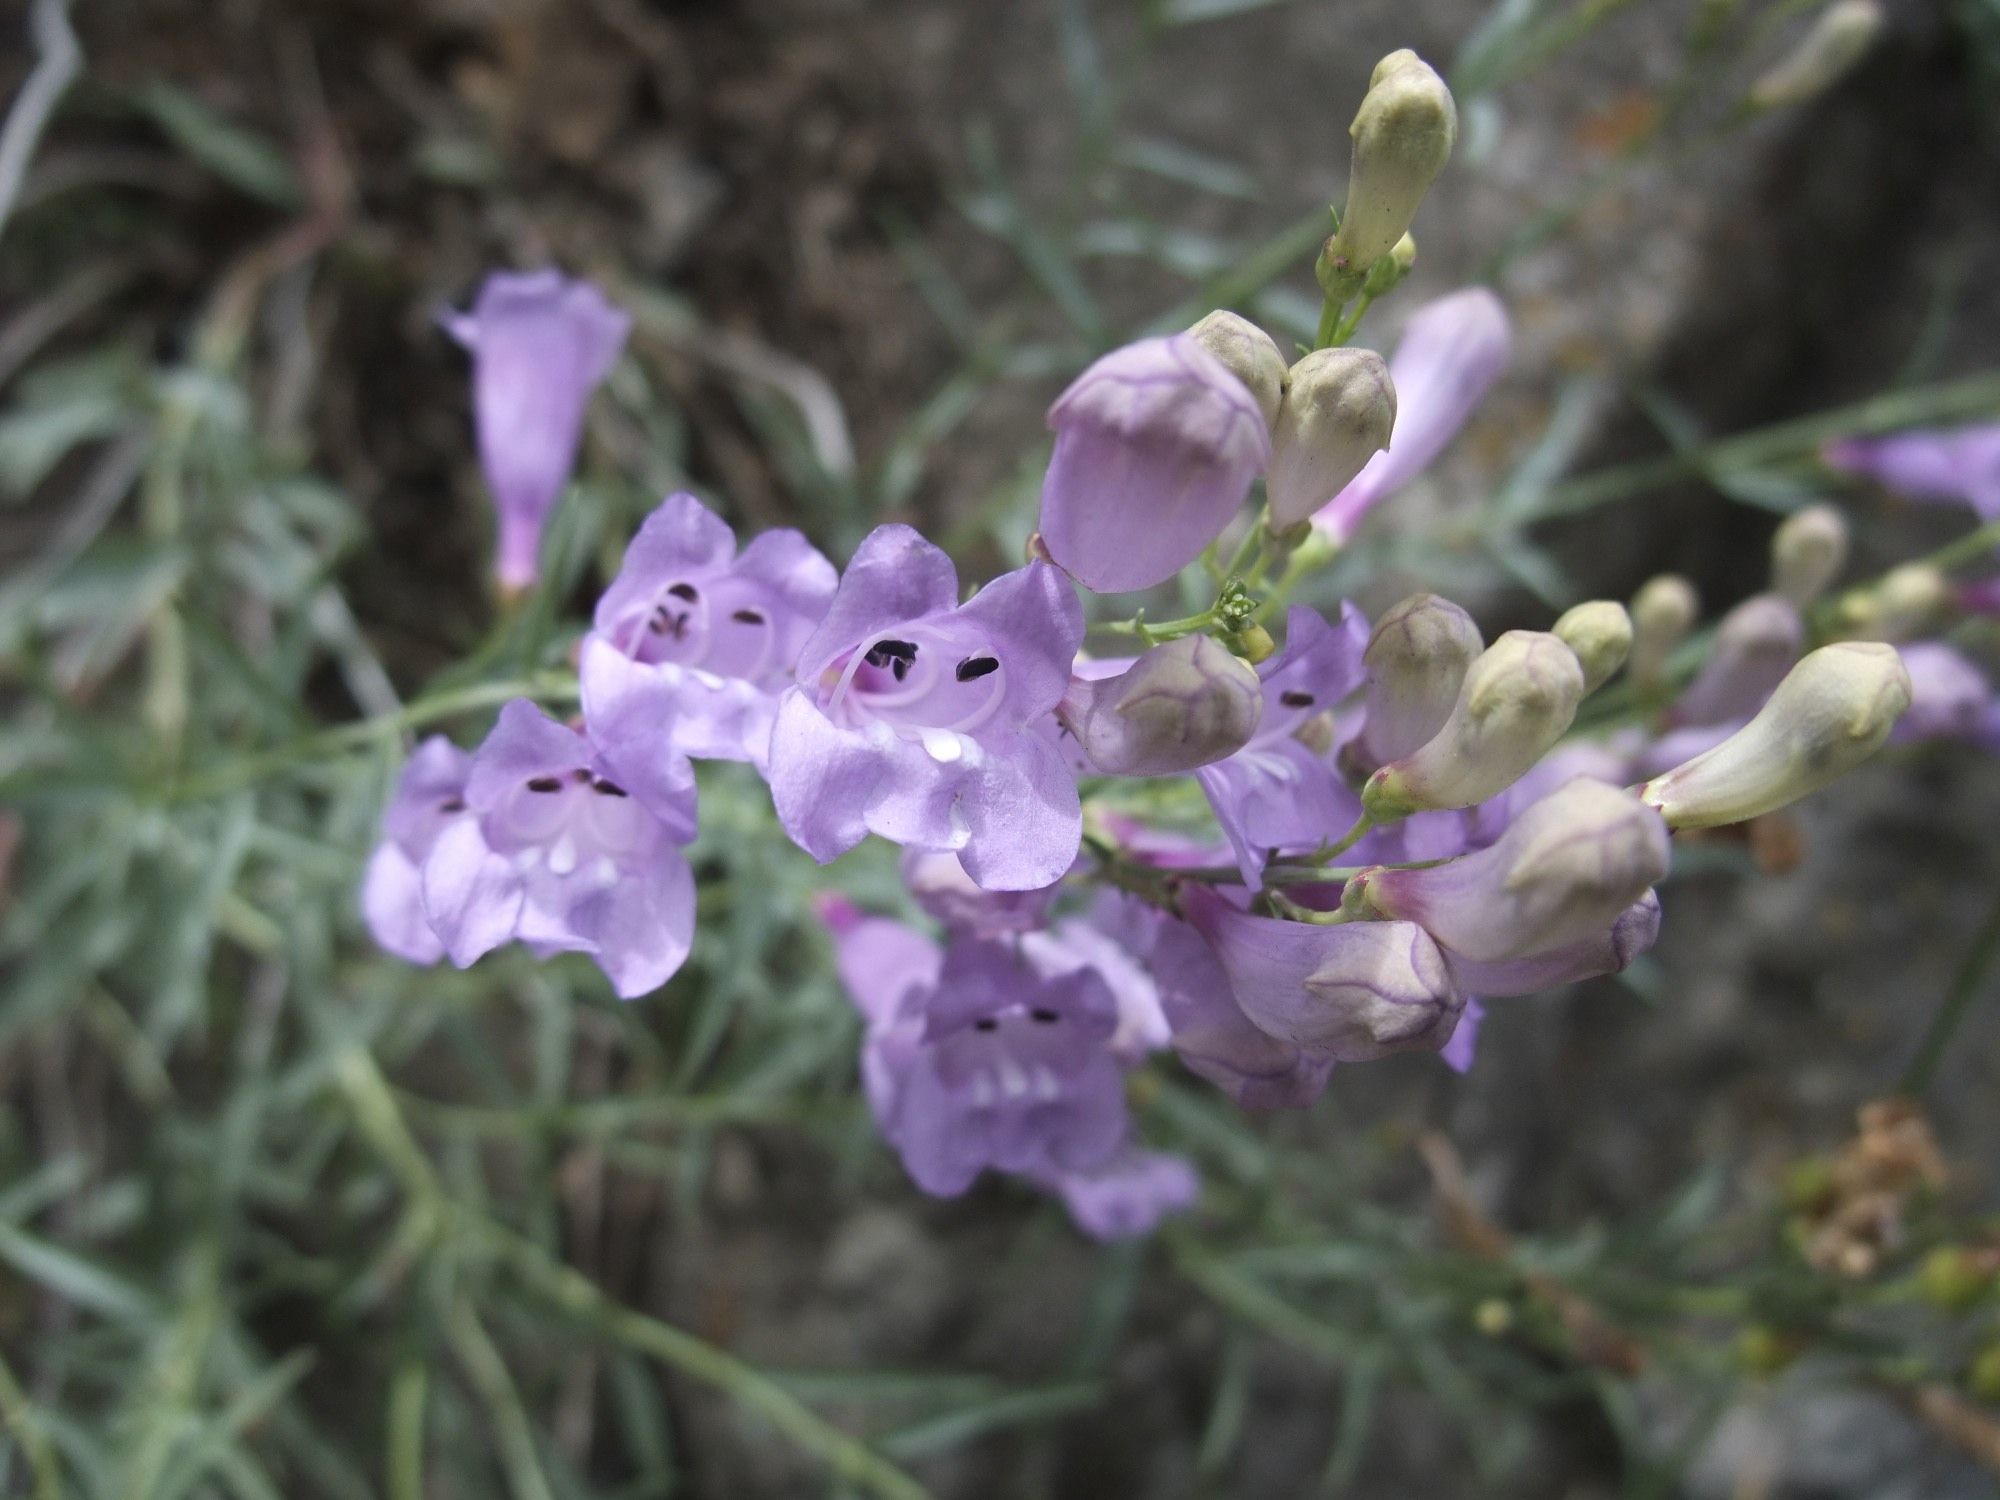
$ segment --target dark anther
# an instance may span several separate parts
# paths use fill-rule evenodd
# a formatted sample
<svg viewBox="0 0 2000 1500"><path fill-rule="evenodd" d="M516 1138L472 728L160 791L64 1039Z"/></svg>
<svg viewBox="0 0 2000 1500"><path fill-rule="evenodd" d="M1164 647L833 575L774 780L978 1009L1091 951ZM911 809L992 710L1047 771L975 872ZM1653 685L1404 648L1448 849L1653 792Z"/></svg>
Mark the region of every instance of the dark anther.
<svg viewBox="0 0 2000 1500"><path fill-rule="evenodd" d="M1046 1024L1054 1024L1060 1020L1059 1014L1053 1010L1037 1007L1029 1011L1030 1018L1037 1023Z"/></svg>
<svg viewBox="0 0 2000 1500"><path fill-rule="evenodd" d="M887 639L876 642L863 657L867 664L880 669L885 667L891 670L896 681L903 681L915 659L918 649L915 643L900 640Z"/></svg>
<svg viewBox="0 0 2000 1500"><path fill-rule="evenodd" d="M976 1020L973 1024L975 1030L982 1032L995 1032L998 1028L998 1021L991 1017L983 1017Z"/></svg>
<svg viewBox="0 0 2000 1500"><path fill-rule="evenodd" d="M447 814L455 814L465 810L466 804L462 798L456 797L451 797L440 803L439 810Z"/></svg>
<svg viewBox="0 0 2000 1500"><path fill-rule="evenodd" d="M526 783L529 790L538 793L552 793L560 790L562 783L558 777L550 776L542 776L531 779Z"/></svg>
<svg viewBox="0 0 2000 1500"><path fill-rule="evenodd" d="M757 610L745 608L734 611L731 617L734 621L747 625L756 626L766 623L765 616Z"/></svg>
<svg viewBox="0 0 2000 1500"><path fill-rule="evenodd" d="M672 596L688 602L695 602L699 597L697 589L693 586L683 582L670 586L667 592Z"/></svg>
<svg viewBox="0 0 2000 1500"><path fill-rule="evenodd" d="M988 656L966 658L958 664L955 671L956 679L962 682L972 681L983 677L997 670L1000 665L996 658Z"/></svg>
<svg viewBox="0 0 2000 1500"><path fill-rule="evenodd" d="M1280 697L1280 703L1284 706L1292 708L1302 708L1312 706L1314 699L1312 694L1293 690L1281 692Z"/></svg>
<svg viewBox="0 0 2000 1500"><path fill-rule="evenodd" d="M572 770L571 779L579 784L587 784L593 779L592 774L588 769L579 767Z"/></svg>
<svg viewBox="0 0 2000 1500"><path fill-rule="evenodd" d="M601 778L596 778L592 783L593 791L601 795L622 798L629 796L623 788L608 780Z"/></svg>

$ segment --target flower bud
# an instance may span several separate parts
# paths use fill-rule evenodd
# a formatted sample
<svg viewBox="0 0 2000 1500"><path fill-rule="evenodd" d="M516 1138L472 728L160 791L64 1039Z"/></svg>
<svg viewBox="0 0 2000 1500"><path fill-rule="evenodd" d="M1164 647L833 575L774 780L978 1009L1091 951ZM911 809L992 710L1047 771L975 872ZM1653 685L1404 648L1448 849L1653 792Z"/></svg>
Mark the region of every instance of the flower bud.
<svg viewBox="0 0 2000 1500"><path fill-rule="evenodd" d="M1709 655L1692 682L1673 705L1667 717L1670 725L1719 725L1743 722L1761 706L1799 657L1804 645L1804 622L1796 606L1777 594L1762 594L1741 602L1720 622Z"/></svg>
<svg viewBox="0 0 2000 1500"><path fill-rule="evenodd" d="M1655 944L1661 925L1661 909L1657 895L1649 890L1615 919L1609 928L1580 940L1526 956L1494 962L1477 962L1446 951L1447 965L1461 992L1489 998L1537 992L1599 976L1621 972Z"/></svg>
<svg viewBox="0 0 2000 1500"><path fill-rule="evenodd" d="M1369 868L1348 881L1342 907L1359 918L1416 921L1450 953L1483 965L1550 952L1602 936L1667 873L1670 856L1668 834L1660 819L1629 792L1589 778L1577 778L1529 807L1486 849L1424 868Z"/></svg>
<svg viewBox="0 0 2000 1500"><path fill-rule="evenodd" d="M1267 484L1272 530L1282 530L1306 521L1350 482L1374 454L1387 445L1395 421L1396 396L1386 363L1373 351L1345 348L1314 350L1291 368L1288 386L1273 433Z"/></svg>
<svg viewBox="0 0 2000 1500"><path fill-rule="evenodd" d="M1839 511L1830 505L1821 504L1804 507L1787 518L1774 533L1771 546L1771 589L1803 610L1815 602L1836 579L1846 564L1850 541L1848 525Z"/></svg>
<svg viewBox="0 0 2000 1500"><path fill-rule="evenodd" d="M1363 283L1363 291L1370 300L1378 300L1395 289L1413 268L1417 257L1417 245L1412 235L1405 233L1390 250L1371 267Z"/></svg>
<svg viewBox="0 0 2000 1500"><path fill-rule="evenodd" d="M1057 436L1043 488L1039 532L1049 557L1085 586L1100 592L1122 592L1158 585L1195 559L1235 515L1270 454L1270 428L1252 390L1189 334L1140 341L1108 353L1084 371L1052 407L1047 420Z"/></svg>
<svg viewBox="0 0 2000 1500"><path fill-rule="evenodd" d="M1893 647L1875 642L1841 642L1813 651L1794 667L1751 722L1717 746L1644 784L1639 795L1676 829L1704 828L1740 822L1790 804L1859 765L1880 747L1912 700L1910 677Z"/></svg>
<svg viewBox="0 0 2000 1500"><path fill-rule="evenodd" d="M1186 772L1222 759L1242 748L1256 730L1263 709L1262 683L1254 670L1207 636L1189 636L1150 649L1119 676L1094 680L1074 679L1057 712L1092 767L1103 774L1153 776Z"/></svg>
<svg viewBox="0 0 2000 1500"><path fill-rule="evenodd" d="M1416 811L1467 808L1506 789L1536 764L1570 727L1584 692L1584 672L1573 651L1553 634L1510 630L1485 651L1468 668L1452 711L1438 733L1415 751L1376 770L1363 788L1363 809L1376 823L1390 821Z"/></svg>
<svg viewBox="0 0 2000 1500"><path fill-rule="evenodd" d="M1668 574L1651 578L1633 598L1630 611L1635 637L1628 657L1628 675L1637 686L1650 690L1660 683L1671 655L1689 633L1699 613L1699 598L1692 584L1680 576Z"/></svg>
<svg viewBox="0 0 2000 1500"><path fill-rule="evenodd" d="M1435 1050L1443 1046L1456 1027L1465 1002L1451 984L1442 955L1420 926L1400 922L1321 925L1257 917L1241 911L1204 886L1191 886L1186 893L1188 919L1212 949L1244 1014L1265 1034L1300 1048L1308 1055L1347 1061L1365 1061L1403 1050Z"/></svg>
<svg viewBox="0 0 2000 1500"><path fill-rule="evenodd" d="M1374 69L1367 93L1349 130L1353 145L1351 173L1341 224L1325 255L1334 276L1358 279L1405 235L1425 194L1448 160L1455 141L1457 118L1451 92L1436 72L1409 49L1401 49L1383 58Z"/></svg>
<svg viewBox="0 0 2000 1500"><path fill-rule="evenodd" d="M1593 692L1612 676L1625 662L1633 643L1633 624L1624 607L1613 600L1587 601L1569 610L1555 622L1551 632L1571 648L1583 669L1586 694Z"/></svg>
<svg viewBox="0 0 2000 1500"><path fill-rule="evenodd" d="M1879 32L1884 19L1878 0L1837 0L1817 16L1793 50L1754 81L1745 98L1750 109L1763 110L1799 104L1816 96L1833 85L1868 52Z"/></svg>
<svg viewBox="0 0 2000 1500"><path fill-rule="evenodd" d="M1871 588L1854 592L1841 599L1838 614L1841 631L1855 638L1895 642L1907 641L1925 633L1954 602L1952 588L1940 569L1926 563L1907 563L1891 570Z"/></svg>
<svg viewBox="0 0 2000 1500"><path fill-rule="evenodd" d="M1233 312L1217 309L1188 329L1189 336L1241 381L1252 394L1268 425L1275 424L1289 377L1284 356L1272 338L1260 328Z"/></svg>
<svg viewBox="0 0 2000 1500"><path fill-rule="evenodd" d="M1433 594L1419 593L1402 600L1379 618L1364 654L1367 679L1364 725L1348 756L1353 769L1363 774L1411 753L1433 737L1449 718L1468 668L1485 646L1476 623L1462 607Z"/></svg>

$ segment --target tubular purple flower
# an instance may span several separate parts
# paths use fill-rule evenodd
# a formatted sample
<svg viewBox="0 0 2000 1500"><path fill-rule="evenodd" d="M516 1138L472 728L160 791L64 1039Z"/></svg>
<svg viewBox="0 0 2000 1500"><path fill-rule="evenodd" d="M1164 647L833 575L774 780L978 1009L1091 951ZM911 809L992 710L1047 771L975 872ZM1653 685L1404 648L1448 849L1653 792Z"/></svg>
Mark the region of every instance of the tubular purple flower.
<svg viewBox="0 0 2000 1500"><path fill-rule="evenodd" d="M550 269L527 274L495 273L486 278L469 313L446 315L443 326L473 355L474 405L481 463L498 511L498 578L503 588L516 592L535 582L542 527L572 475L588 399L615 363L630 331L630 318L610 304L595 286Z"/></svg>
<svg viewBox="0 0 2000 1500"><path fill-rule="evenodd" d="M1084 629L1078 600L1060 571L1040 561L1001 576L960 607L956 572L946 555L905 525L879 527L862 542L838 587L827 616L802 649L795 685L781 698L767 773L779 819L793 840L823 863L839 856L872 832L905 846L955 851L972 880L987 890L1032 890L1051 885L1069 869L1081 841L1081 809L1073 776L1057 743L1053 712L1063 695Z"/></svg>
<svg viewBox="0 0 2000 1500"><path fill-rule="evenodd" d="M1242 1010L1260 1030L1303 1051L1339 1061L1366 1061L1404 1050L1438 1050L1449 1040L1464 1005L1437 946L1422 928L1410 922L1352 922L1342 925L1322 925L1258 917L1240 910L1206 887L1192 886L1183 897L1189 921L1209 943Z"/></svg>
<svg viewBox="0 0 2000 1500"><path fill-rule="evenodd" d="M1960 502L1971 506L1984 521L2000 519L2000 422L1941 429L1918 429L1875 438L1851 438L1828 444L1820 454L1828 466L1873 480L1908 499L1930 502Z"/></svg>
<svg viewBox="0 0 2000 1500"><path fill-rule="evenodd" d="M1457 700L1467 669L1485 647L1478 627L1463 608L1433 594L1419 593L1397 603L1378 620L1364 653L1367 681L1363 726L1344 756L1351 770L1363 777L1384 763L1407 756L1432 738L1444 726Z"/></svg>
<svg viewBox="0 0 2000 1500"><path fill-rule="evenodd" d="M472 757L442 736L431 736L418 745L405 764L383 818L383 836L369 858L361 892L362 913L372 936L381 948L414 964L432 964L444 955L444 946L423 911L420 868L449 824L469 815L464 794Z"/></svg>
<svg viewBox="0 0 2000 1500"><path fill-rule="evenodd" d="M1533 993L1621 971L1656 942L1662 918L1658 896L1650 890L1618 916L1607 929L1580 940L1525 957L1484 962L1461 957L1446 948L1444 956L1455 983L1464 992L1496 997Z"/></svg>
<svg viewBox="0 0 2000 1500"><path fill-rule="evenodd" d="M1098 592L1124 592L1158 585L1194 560L1240 510L1251 483L1270 461L1271 432L1253 392L1189 334L1140 341L1111 352L1086 369L1052 406L1047 419L1057 437L1043 489L1039 528L1050 557L1082 584Z"/></svg>
<svg viewBox="0 0 2000 1500"><path fill-rule="evenodd" d="M1796 605L1779 594L1770 593L1747 598L1721 620L1710 653L1692 682L1670 708L1665 719L1670 726L1701 726L1744 722L1759 709L1797 661L1804 646L1804 623Z"/></svg>
<svg viewBox="0 0 2000 1500"><path fill-rule="evenodd" d="M1196 635L1155 646L1114 677L1075 677L1058 710L1058 719L1074 737L1086 764L1100 774L1145 777L1184 773L1236 753L1254 734L1264 705L1258 673L1212 638Z"/></svg>
<svg viewBox="0 0 2000 1500"><path fill-rule="evenodd" d="M1547 953L1601 934L1666 874L1670 858L1668 833L1659 816L1630 793L1593 779L1579 777L1524 810L1490 848L1426 868L1370 868L1351 879L1343 893L1343 907L1357 916L1420 924L1446 951L1483 965Z"/></svg>
<svg viewBox="0 0 2000 1500"><path fill-rule="evenodd" d="M1195 772L1251 890L1260 888L1262 862L1275 851L1310 849L1345 832L1357 818L1360 804L1335 768L1327 748L1308 745L1300 733L1361 686L1368 624L1358 610L1343 602L1338 624L1332 625L1314 611L1297 605L1288 611L1285 648L1259 666L1264 706L1256 733L1234 754Z"/></svg>
<svg viewBox="0 0 2000 1500"><path fill-rule="evenodd" d="M1126 1147L1094 1169L1064 1172L1040 1177L1036 1180L1060 1197L1079 1230L1095 1240L1111 1242L1140 1238L1152 1232L1164 1218L1189 1210L1199 1201L1200 1180L1193 1164L1181 1156Z"/></svg>
<svg viewBox="0 0 2000 1500"><path fill-rule="evenodd" d="M671 495L647 518L629 546L619 573L599 600L580 654L581 701L593 735L608 751L629 746L637 752L749 761L764 768L779 695L792 681L792 669L805 642L827 611L838 580L832 565L795 530L762 532L738 555L733 531L691 494ZM673 725L671 746L662 730Z"/></svg>
<svg viewBox="0 0 2000 1500"><path fill-rule="evenodd" d="M468 812L445 825L421 867L423 906L449 957L462 969L504 942L519 941L541 950L584 952L604 970L621 999L644 994L665 982L686 959L693 930L695 895L690 869L676 846L693 839L697 795L689 762L650 761L641 777L614 782L600 753L585 737L552 720L524 699L504 706L494 729L473 757L463 795Z"/></svg>
<svg viewBox="0 0 2000 1500"><path fill-rule="evenodd" d="M1396 393L1395 421L1389 442L1313 519L1314 526L1338 545L1347 542L1371 508L1407 484L1427 468L1464 425L1512 359L1512 333L1504 307L1490 290L1473 286L1428 303L1411 315L1387 368Z"/></svg>

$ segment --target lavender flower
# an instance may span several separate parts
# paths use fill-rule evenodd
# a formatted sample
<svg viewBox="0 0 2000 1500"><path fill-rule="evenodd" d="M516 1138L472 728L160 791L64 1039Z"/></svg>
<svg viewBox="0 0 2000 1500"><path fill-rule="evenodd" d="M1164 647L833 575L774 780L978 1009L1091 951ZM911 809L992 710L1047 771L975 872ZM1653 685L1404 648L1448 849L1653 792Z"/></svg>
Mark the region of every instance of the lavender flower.
<svg viewBox="0 0 2000 1500"><path fill-rule="evenodd" d="M2000 751L2000 705L1990 681L1977 665L1951 647L1935 641L1901 646L1898 651L1911 683L1911 703L1889 736L1894 743L1953 738Z"/></svg>
<svg viewBox="0 0 2000 1500"><path fill-rule="evenodd" d="M1332 765L1330 742L1311 746L1300 733L1361 686L1368 633L1365 617L1345 603L1335 626L1312 610L1296 606L1288 611L1285 647L1257 668L1263 685L1263 712L1256 732L1236 754L1198 770L1196 776L1237 859L1246 886L1260 888L1262 863L1270 853L1312 848L1345 832L1359 814L1359 802Z"/></svg>
<svg viewBox="0 0 2000 1500"><path fill-rule="evenodd" d="M1804 624L1797 606L1781 595L1772 592L1747 599L1730 611L1718 625L1714 645L1696 676L1665 716L1670 726L1740 725L1758 710L1797 661L1804 645Z"/></svg>
<svg viewBox="0 0 2000 1500"><path fill-rule="evenodd" d="M855 553L824 620L803 647L795 685L781 699L767 773L780 821L792 838L822 863L834 859L873 832L905 846L956 851L971 879L988 890L1032 890L1052 884L1071 866L1081 838L1081 810L1074 779L1058 747L1052 714L1066 687L1084 626L1076 597L1059 570L1040 562L1004 575L959 607L957 577L949 557L904 525L872 531Z"/></svg>
<svg viewBox="0 0 2000 1500"><path fill-rule="evenodd" d="M692 875L677 847L694 837L696 792L691 768L685 760L647 762L645 779L616 783L592 743L521 699L504 706L494 729L473 757L463 791L466 815L451 818L439 832L421 867L422 906L452 962L463 968L501 944L517 940L543 951L579 951L592 956L622 999L644 994L665 982L685 961L692 936L695 898Z"/></svg>
<svg viewBox="0 0 2000 1500"><path fill-rule="evenodd" d="M1347 883L1342 906L1356 915L1419 923L1441 946L1461 959L1487 964L1547 953L1600 935L1665 875L1669 860L1668 836L1660 817L1631 794L1600 781L1579 777L1527 808L1489 848L1423 869L1366 869ZM1497 992L1489 977L1484 993Z"/></svg>
<svg viewBox="0 0 2000 1500"><path fill-rule="evenodd" d="M977 885L965 871L957 855L949 851L911 848L904 853L899 867L906 887L920 908L952 931L976 937L993 938L1033 932L1043 927L1050 904L1059 889L1060 881L1041 888L1019 891L989 891Z"/></svg>
<svg viewBox="0 0 2000 1500"><path fill-rule="evenodd" d="M1111 352L1086 369L1052 406L1047 420L1057 435L1042 495L1040 531L1050 556L1077 580L1098 592L1124 592L1160 584L1196 558L1233 518L1271 454L1271 433L1256 395L1191 335L1140 341Z"/></svg>
<svg viewBox="0 0 2000 1500"><path fill-rule="evenodd" d="M1476 999L1468 998L1456 1028L1439 1054L1442 1061L1461 1075L1467 1073L1475 1060L1480 1034L1485 1017L1485 1007Z"/></svg>
<svg viewBox="0 0 2000 1500"><path fill-rule="evenodd" d="M1832 467L1873 480L1909 499L1930 502L1959 502L1967 504L1985 521L2000 519L2000 422L1945 429L1912 430L1881 437L1847 439L1828 444L1821 456Z"/></svg>
<svg viewBox="0 0 2000 1500"><path fill-rule="evenodd" d="M425 915L421 898L421 867L447 826L468 814L464 791L472 757L442 736L432 736L418 746L404 766L383 818L383 837L369 858L361 893L361 909L372 936L383 949L414 964L432 964L444 955L444 947Z"/></svg>
<svg viewBox="0 0 2000 1500"><path fill-rule="evenodd" d="M569 279L552 269L527 274L493 273L483 283L470 313L447 315L443 326L473 355L475 416L482 467L498 511L499 535L497 574L503 588L517 592L536 580L541 529L568 481L574 464L587 400L615 363L628 335L631 321L587 281Z"/></svg>
<svg viewBox="0 0 2000 1500"><path fill-rule="evenodd" d="M1461 990L1490 997L1530 994L1595 977L1621 972L1656 942L1662 913L1657 895L1649 890L1602 930L1566 944L1524 957L1483 962L1462 957L1448 949L1444 950L1448 970Z"/></svg>
<svg viewBox="0 0 2000 1500"><path fill-rule="evenodd" d="M628 548L619 573L600 598L579 661L584 714L600 744L633 744L638 751L766 763L778 694L792 682L792 669L806 640L824 616L836 587L836 570L797 530L762 532L738 555L732 530L690 494L672 494L647 518ZM674 726L670 748L660 730L667 722Z"/></svg>
<svg viewBox="0 0 2000 1500"><path fill-rule="evenodd" d="M1200 1181L1192 1162L1177 1155L1142 1150L1127 1146L1099 1167L1039 1176L1039 1183L1059 1195L1078 1228L1093 1239L1109 1242L1140 1238L1152 1232L1164 1218L1191 1209L1199 1199Z"/></svg>
<svg viewBox="0 0 2000 1500"><path fill-rule="evenodd" d="M877 1010L868 1017L879 1082L871 1093L878 1123L920 1188L938 1197L960 1194L988 1167L1045 1179L1104 1166L1125 1139L1127 1124L1120 1070L1107 1045L1116 1027L1116 1003L1101 977L1091 968L1046 980L1002 944L957 939L944 952L934 987L907 986L895 1014L884 1023Z"/></svg>
<svg viewBox="0 0 2000 1500"><path fill-rule="evenodd" d="M1259 1029L1302 1050L1339 1061L1367 1061L1396 1051L1440 1049L1451 1035L1464 1005L1435 942L1413 922L1352 922L1342 925L1322 925L1253 916L1204 887L1190 887L1185 899L1189 920L1211 946L1243 1011Z"/></svg>
<svg viewBox="0 0 2000 1500"><path fill-rule="evenodd" d="M1140 777L1184 773L1239 751L1255 732L1264 704L1257 672L1210 638L1196 634L1153 647L1115 676L1074 676L1057 716L1074 738L1085 764L1096 773Z"/></svg>
<svg viewBox="0 0 2000 1500"><path fill-rule="evenodd" d="M1370 509L1418 476L1456 435L1510 361L1512 337L1505 309L1493 292L1475 286L1430 302L1411 315L1388 365L1396 396L1395 421L1388 447L1377 454L1313 519L1315 527L1338 545L1350 538Z"/></svg>

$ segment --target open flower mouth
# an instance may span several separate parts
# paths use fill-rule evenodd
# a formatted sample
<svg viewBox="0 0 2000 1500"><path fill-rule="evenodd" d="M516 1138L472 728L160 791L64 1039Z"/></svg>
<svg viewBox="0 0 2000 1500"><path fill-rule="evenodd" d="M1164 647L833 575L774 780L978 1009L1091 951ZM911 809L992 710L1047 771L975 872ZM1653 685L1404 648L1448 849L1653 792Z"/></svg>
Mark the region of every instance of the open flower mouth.
<svg viewBox="0 0 2000 1500"><path fill-rule="evenodd" d="M992 717L1006 698L1007 674L1003 663L978 633L964 627L904 627L872 637L829 665L821 679L822 707L829 717L850 727L878 721L916 736L930 730L972 734Z"/></svg>
<svg viewBox="0 0 2000 1500"><path fill-rule="evenodd" d="M760 680L779 670L778 630L771 611L748 584L726 576L699 581L679 580L661 589L647 606L624 617L613 636L621 653L648 665L667 663L733 678Z"/></svg>

